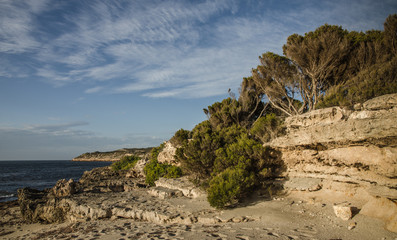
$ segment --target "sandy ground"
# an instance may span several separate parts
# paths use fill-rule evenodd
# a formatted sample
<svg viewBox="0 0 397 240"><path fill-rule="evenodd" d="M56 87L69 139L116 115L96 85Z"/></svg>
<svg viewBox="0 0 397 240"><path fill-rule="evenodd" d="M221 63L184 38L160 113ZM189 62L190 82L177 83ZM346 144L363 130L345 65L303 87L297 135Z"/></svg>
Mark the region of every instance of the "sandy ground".
<svg viewBox="0 0 397 240"><path fill-rule="evenodd" d="M157 224L117 218L75 223L49 224L27 224L20 220L18 203L0 203L0 239L107 239L111 240L134 239L195 239L199 240L208 239L354 239L361 240L366 239L397 240L397 234L388 231L383 228L384 222L357 213L351 220L345 221L334 215L332 204L319 201L303 201L290 195L289 197L282 197L271 200L258 199L249 201L242 207L223 211L212 209L204 199L173 198L168 201L186 211L196 211L200 209L204 217L196 224ZM221 220L234 219L228 222L211 223L212 218Z"/></svg>

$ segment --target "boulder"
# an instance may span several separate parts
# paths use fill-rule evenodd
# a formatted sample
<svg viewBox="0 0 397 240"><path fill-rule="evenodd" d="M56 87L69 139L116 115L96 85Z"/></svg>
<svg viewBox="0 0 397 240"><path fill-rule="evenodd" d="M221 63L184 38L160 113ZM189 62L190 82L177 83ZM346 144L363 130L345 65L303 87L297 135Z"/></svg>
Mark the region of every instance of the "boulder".
<svg viewBox="0 0 397 240"><path fill-rule="evenodd" d="M181 191L167 188L161 187L153 187L148 190L149 195L157 197L160 199L165 199L174 197L178 197L183 196L183 193Z"/></svg>
<svg viewBox="0 0 397 240"><path fill-rule="evenodd" d="M175 165L179 165L178 164L175 159L175 154L177 149L170 141L166 141L163 148L158 155L158 161L159 163L163 163Z"/></svg>
<svg viewBox="0 0 397 240"><path fill-rule="evenodd" d="M369 100L367 101L363 104L363 108L367 110L377 110L386 109L386 110L397 106L397 94L389 94L381 96Z"/></svg>
<svg viewBox="0 0 397 240"><path fill-rule="evenodd" d="M385 228L390 231L395 232L397 233L397 203L386 198L382 197L372 197L362 208L360 212L360 214L362 214L371 217L380 219L385 222Z"/></svg>
<svg viewBox="0 0 397 240"><path fill-rule="evenodd" d="M347 204L336 204L338 205L334 205L333 207L335 215L345 221L346 221L352 218L353 216L353 208Z"/></svg>
<svg viewBox="0 0 397 240"><path fill-rule="evenodd" d="M76 181L75 183L73 179L70 179L68 182L66 179L62 179L58 181L52 189L52 194L56 197L64 197L69 196L76 193L77 192L76 187Z"/></svg>
<svg viewBox="0 0 397 240"><path fill-rule="evenodd" d="M48 189L41 191L35 189L27 188L18 189L18 200L20 207L22 217L26 222L33 223L39 222L42 223L59 223L65 221L66 215L69 210L66 206L62 206L58 203L62 202L57 198L54 198L50 189Z"/></svg>
<svg viewBox="0 0 397 240"><path fill-rule="evenodd" d="M165 178L161 178L155 182L156 187L161 187L169 189L178 190L182 192L182 193L185 197L194 198L202 197L206 195L206 193L198 188L185 177L180 177L182 178L171 179Z"/></svg>

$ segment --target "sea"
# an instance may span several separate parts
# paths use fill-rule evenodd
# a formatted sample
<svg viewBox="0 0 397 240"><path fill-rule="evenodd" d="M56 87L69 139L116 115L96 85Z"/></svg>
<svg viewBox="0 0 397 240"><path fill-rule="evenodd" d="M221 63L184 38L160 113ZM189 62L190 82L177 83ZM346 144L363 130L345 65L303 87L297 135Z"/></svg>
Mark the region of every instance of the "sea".
<svg viewBox="0 0 397 240"><path fill-rule="evenodd" d="M76 181L80 178L85 171L98 167L109 166L111 162L82 162L66 160L44 160L33 161L0 161L0 202L15 200L17 199L17 189L21 188L28 187L40 190L53 187L58 180L63 179L72 179Z"/></svg>

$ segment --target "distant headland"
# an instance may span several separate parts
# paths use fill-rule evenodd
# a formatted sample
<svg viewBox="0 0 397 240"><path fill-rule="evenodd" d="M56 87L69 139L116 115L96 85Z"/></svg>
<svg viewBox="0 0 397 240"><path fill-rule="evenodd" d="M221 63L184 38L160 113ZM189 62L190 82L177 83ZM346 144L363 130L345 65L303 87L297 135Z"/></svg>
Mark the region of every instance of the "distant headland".
<svg viewBox="0 0 397 240"><path fill-rule="evenodd" d="M120 160L121 157L128 155L133 155L142 156L148 153L152 150L152 146L147 148L124 148L112 151L104 152L94 151L96 152L88 152L80 155L72 159L74 160L71 161L107 161L111 162Z"/></svg>

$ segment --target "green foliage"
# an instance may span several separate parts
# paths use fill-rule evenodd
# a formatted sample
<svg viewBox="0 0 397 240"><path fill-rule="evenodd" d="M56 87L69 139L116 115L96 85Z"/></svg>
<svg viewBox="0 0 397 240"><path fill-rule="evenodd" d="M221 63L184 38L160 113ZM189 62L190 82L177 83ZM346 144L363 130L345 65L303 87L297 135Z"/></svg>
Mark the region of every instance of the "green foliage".
<svg viewBox="0 0 397 240"><path fill-rule="evenodd" d="M161 145L152 149L151 154L151 159L157 159L160 152L164 149L165 143L162 143Z"/></svg>
<svg viewBox="0 0 397 240"><path fill-rule="evenodd" d="M282 133L282 120L274 113L269 113L271 114L267 114L263 117L260 117L253 125L251 129L250 128L251 133L261 140L263 143L268 142L276 137L281 133Z"/></svg>
<svg viewBox="0 0 397 240"><path fill-rule="evenodd" d="M179 130L178 130L170 140L171 143L176 146L181 146L185 144L188 140L190 138L191 132L187 130L181 129Z"/></svg>
<svg viewBox="0 0 397 240"><path fill-rule="evenodd" d="M180 162L184 172L193 174L200 178L204 179L208 178L211 174L212 169L215 158L215 150L222 146L222 140L217 132L213 130L209 121L204 121L196 126L192 131L192 139L183 147L178 149L176 153L176 159Z"/></svg>
<svg viewBox="0 0 397 240"><path fill-rule="evenodd" d="M150 186L154 186L156 181L161 177L170 178L178 178L182 176L182 171L179 167L167 164L162 164L160 163L156 160L152 159L145 167L144 169L146 176L145 182Z"/></svg>
<svg viewBox="0 0 397 240"><path fill-rule="evenodd" d="M263 90L256 84L252 77L247 77L249 78L244 78L241 84L240 93L238 100L241 106L242 111L240 115L240 125L244 127L249 128L256 119L261 116L267 105L265 105L262 101L264 94Z"/></svg>
<svg viewBox="0 0 397 240"><path fill-rule="evenodd" d="M137 161L141 159L140 157L132 155L128 156L123 156L119 161L115 162L111 165L111 168L115 171L123 170L127 170L132 168L136 165Z"/></svg>
<svg viewBox="0 0 397 240"><path fill-rule="evenodd" d="M271 52L268 52L259 57L261 64L257 68L252 70L252 79L266 96L269 102L274 108L278 109L288 115L294 115L302 113L307 107L305 94L302 87L300 87L301 81L298 81L304 77L291 60L283 56L278 55ZM304 104L296 104L296 99L297 95L303 96Z"/></svg>
<svg viewBox="0 0 397 240"><path fill-rule="evenodd" d="M386 94L397 93L397 57L394 57L391 61L384 63L376 64L367 69L362 71L345 83L331 88L321 100L317 106L320 108L335 106L344 106L351 107L357 103L361 103L372 98Z"/></svg>
<svg viewBox="0 0 397 240"><path fill-rule="evenodd" d="M393 14L388 16L384 24L384 33L385 37L384 38L385 44L388 50L392 56L396 56L397 52L397 14Z"/></svg>
<svg viewBox="0 0 397 240"><path fill-rule="evenodd" d="M208 190L208 200L211 206L218 208L224 208L233 205L237 203L247 194L250 189L254 186L255 178L254 174L249 172L246 170L238 168L228 168L214 177L210 182Z"/></svg>
<svg viewBox="0 0 397 240"><path fill-rule="evenodd" d="M246 190L251 188L256 180L258 184L265 178L271 177L272 169L281 166L269 154L268 149L263 147L260 142L251 137L247 129L234 124L228 127L214 129L212 125L208 121L204 121L196 126L192 131L192 139L186 141L182 148L177 149L176 158L181 164L183 171L190 174L195 178L195 183L207 188L211 205L217 207L223 207L239 201L247 193Z"/></svg>
<svg viewBox="0 0 397 240"><path fill-rule="evenodd" d="M348 32L339 26L328 25L326 24L311 32L309 32L302 36L295 34L288 37L287 42L283 47L284 54L294 62L300 70L299 72L304 76L297 79L302 98L307 105L306 110L309 111L314 110L321 94L334 85L338 84L344 80L348 64L348 58L351 51L352 44L348 37Z"/></svg>
<svg viewBox="0 0 397 240"><path fill-rule="evenodd" d="M204 109L204 111L209 118L209 121L214 128L222 128L230 126L234 124L239 124L240 122L240 116L242 112L242 108L240 104L236 99L228 98L226 99L225 99L221 102L217 102L212 105L207 108L209 109Z"/></svg>
<svg viewBox="0 0 397 240"><path fill-rule="evenodd" d="M157 181L160 177L171 178L178 178L182 176L182 171L179 167L168 164L163 164L158 162L157 158L159 154L164 147L164 144L162 144L158 147L153 149L151 153L151 158L148 164L145 165L144 171L146 175L146 177L145 181L148 185L153 186L155 185L155 181Z"/></svg>
<svg viewBox="0 0 397 240"><path fill-rule="evenodd" d="M214 164L213 174L217 174L223 171L228 168L235 167L246 170L250 172L257 173L260 169L264 168L265 162L264 160L268 158L266 150L259 142L251 138L249 138L247 133L243 132L234 141L227 144L222 148L217 149L215 152L216 158Z"/></svg>

